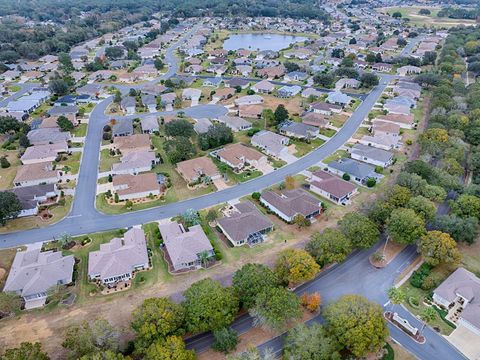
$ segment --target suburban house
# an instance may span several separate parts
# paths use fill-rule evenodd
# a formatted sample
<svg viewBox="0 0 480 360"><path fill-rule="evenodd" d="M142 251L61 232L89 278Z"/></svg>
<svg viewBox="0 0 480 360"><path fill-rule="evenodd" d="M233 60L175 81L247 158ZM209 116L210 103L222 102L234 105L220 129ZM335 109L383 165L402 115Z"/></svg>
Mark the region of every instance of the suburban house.
<svg viewBox="0 0 480 360"><path fill-rule="evenodd" d="M177 97L176 93L175 92L171 92L171 93L162 94L160 97L161 101L161 104L164 106L172 105L176 99Z"/></svg>
<svg viewBox="0 0 480 360"><path fill-rule="evenodd" d="M302 97L307 98L311 97L318 98L323 94L322 92L313 88L306 88L302 91L301 95Z"/></svg>
<svg viewBox="0 0 480 360"><path fill-rule="evenodd" d="M145 106L151 114L152 113L157 111L157 101L155 96L153 95L148 94L144 94L141 99L143 106Z"/></svg>
<svg viewBox="0 0 480 360"><path fill-rule="evenodd" d="M202 93L200 89L188 88L187 88L183 90L182 95L182 100L188 100L195 101L199 101L200 98Z"/></svg>
<svg viewBox="0 0 480 360"><path fill-rule="evenodd" d="M393 163L393 153L389 151L385 150L362 144L355 144L350 151L352 158L358 160L380 167L385 168Z"/></svg>
<svg viewBox="0 0 480 360"><path fill-rule="evenodd" d="M251 87L252 90L257 93L268 94L272 92L275 88L275 87L270 81L266 80L261 80L263 81L258 82L252 86Z"/></svg>
<svg viewBox="0 0 480 360"><path fill-rule="evenodd" d="M381 133L377 134L377 133L373 136L364 135L360 140L359 138L358 142L365 145L375 147L381 149L388 150L395 149L400 147L400 137L392 134L389 135Z"/></svg>
<svg viewBox="0 0 480 360"><path fill-rule="evenodd" d="M286 98L293 97L300 93L302 89L300 86L296 85L291 85L293 86L282 86L282 87L278 89L277 94L278 97L282 98Z"/></svg>
<svg viewBox="0 0 480 360"><path fill-rule="evenodd" d="M115 137L113 140L113 149L120 150L123 155L130 152L145 151L149 151L151 148L150 138L148 134L137 134L133 135L119 137Z"/></svg>
<svg viewBox="0 0 480 360"><path fill-rule="evenodd" d="M379 120L388 122L393 123L398 125L402 128L405 129L412 129L414 126L414 116L411 114L389 114L385 115L381 115L377 116L374 120Z"/></svg>
<svg viewBox="0 0 480 360"><path fill-rule="evenodd" d="M200 225L195 225L185 229L182 224L175 222L169 222L158 226L169 261L174 271L197 269L203 266L203 262L207 260L215 257L214 250L208 238Z"/></svg>
<svg viewBox="0 0 480 360"><path fill-rule="evenodd" d="M203 84L204 87L219 87L222 82L222 79L220 78L214 77L216 78L210 78L204 79Z"/></svg>
<svg viewBox="0 0 480 360"><path fill-rule="evenodd" d="M63 256L61 251L56 252L52 251L41 252L41 244L27 246L27 250L17 252L3 290L5 292L14 292L23 297L25 301L25 308L30 309L44 306L48 295L48 291L54 287L71 283L75 261L74 255Z"/></svg>
<svg viewBox="0 0 480 360"><path fill-rule="evenodd" d="M329 103L337 105L344 107L350 104L353 100L353 98L349 96L338 91L334 91L336 92L330 92L327 97L326 101Z"/></svg>
<svg viewBox="0 0 480 360"><path fill-rule="evenodd" d="M244 168L244 166L248 164L256 168L261 168L267 166L268 160L266 156L254 149L246 146L240 143L236 143L228 145L221 149L217 151L213 154L215 156L222 162L226 164L235 170L239 171Z"/></svg>
<svg viewBox="0 0 480 360"><path fill-rule="evenodd" d="M159 125L157 117L153 115L154 116L147 116L142 118L140 122L143 135L144 134L151 134L159 131Z"/></svg>
<svg viewBox="0 0 480 360"><path fill-rule="evenodd" d="M201 134L206 133L213 124L212 123L208 118L198 118L200 119L195 119L194 130L197 134Z"/></svg>
<svg viewBox="0 0 480 360"><path fill-rule="evenodd" d="M386 135L399 136L401 127L397 124L390 122L379 120L373 120L372 123L372 130L373 134L378 135Z"/></svg>
<svg viewBox="0 0 480 360"><path fill-rule="evenodd" d="M240 78L233 78L229 80L226 80L225 83L225 87L236 88L236 87L240 87L242 89L247 89L250 83L248 80Z"/></svg>
<svg viewBox="0 0 480 360"><path fill-rule="evenodd" d="M342 107L338 105L326 103L324 102L316 102L311 104L310 105L310 110L314 112L315 113L317 113L328 116L332 115L332 113L339 113L342 111Z"/></svg>
<svg viewBox="0 0 480 360"><path fill-rule="evenodd" d="M222 88L215 91L215 94L212 95L212 100L217 102L220 101L225 100L232 97L235 93L235 89L231 88Z"/></svg>
<svg viewBox="0 0 480 360"><path fill-rule="evenodd" d="M252 105L261 104L265 101L264 100L260 95L247 95L234 100L235 106Z"/></svg>
<svg viewBox="0 0 480 360"><path fill-rule="evenodd" d="M118 194L119 200L129 200L147 197L151 195L155 196L160 194L162 190L160 185L157 180L156 174L152 173L143 173L137 175L125 174L121 174L113 176L113 189Z"/></svg>
<svg viewBox="0 0 480 360"><path fill-rule="evenodd" d="M235 132L248 130L248 129L252 128L252 123L240 117L236 116L232 116L224 115L226 116L221 116L217 119L219 122L224 124L233 131Z"/></svg>
<svg viewBox="0 0 480 360"><path fill-rule="evenodd" d="M29 140L32 145L42 145L60 142L64 141L68 142L71 138L71 134L68 132L63 132L58 128L41 128L39 129L32 130L28 132L27 136Z"/></svg>
<svg viewBox="0 0 480 360"><path fill-rule="evenodd" d="M352 78L341 78L343 79L339 79L335 84L335 90L339 91L340 90L346 88L352 88L356 89L360 87L360 81Z"/></svg>
<svg viewBox="0 0 480 360"><path fill-rule="evenodd" d="M58 191L55 184L41 184L37 185L22 187L18 187L11 189L5 191L7 191L15 194L19 201L22 208L18 216L19 217L32 216L37 215L39 205L48 202L54 203L58 198Z"/></svg>
<svg viewBox="0 0 480 360"><path fill-rule="evenodd" d="M286 82L295 81L303 81L307 79L308 78L308 74L304 72L298 71L293 71L284 75L284 79Z"/></svg>
<svg viewBox="0 0 480 360"><path fill-rule="evenodd" d="M345 205L350 203L351 199L357 192L357 187L353 184L327 172L322 170L314 171L309 179L310 185L310 191L311 191L335 203Z"/></svg>
<svg viewBox="0 0 480 360"><path fill-rule="evenodd" d="M319 130L317 127L303 123L301 123L290 121L286 121L281 124L279 131L280 133L289 137L301 139L311 139L317 137L319 134Z"/></svg>
<svg viewBox="0 0 480 360"><path fill-rule="evenodd" d="M411 110L410 106L393 102L388 102L384 104L384 109L390 114L392 114L409 115Z"/></svg>
<svg viewBox="0 0 480 360"><path fill-rule="evenodd" d="M51 144L40 145L27 147L24 153L20 159L24 165L42 162L53 162L60 153L68 153L68 145L66 141L62 141Z"/></svg>
<svg viewBox="0 0 480 360"><path fill-rule="evenodd" d="M250 246L254 246L265 241L266 234L273 230L274 224L256 208L254 204L248 201L244 201L234 205L226 212L225 216L217 221L217 227L225 236L230 241L233 246L240 246L247 244Z"/></svg>
<svg viewBox="0 0 480 360"><path fill-rule="evenodd" d="M58 171L54 170L51 162L43 162L39 163L34 163L20 166L17 171L16 175L13 181L13 185L16 187L30 186L44 184L53 184L58 182L60 178Z"/></svg>
<svg viewBox="0 0 480 360"><path fill-rule="evenodd" d="M136 100L135 98L131 96L127 96L121 100L120 106L122 110L126 112L126 114L134 114L136 109Z"/></svg>
<svg viewBox="0 0 480 360"><path fill-rule="evenodd" d="M260 118L265 107L259 104L258 104L256 105L240 105L238 108L238 114L240 117L253 118Z"/></svg>
<svg viewBox="0 0 480 360"><path fill-rule="evenodd" d="M206 177L212 180L217 179L221 177L220 173L216 166L210 158L206 156L195 158L177 163L176 168L180 175L184 178L187 183L195 183Z"/></svg>
<svg viewBox="0 0 480 360"><path fill-rule="evenodd" d="M116 120L113 125L112 128L112 133L114 137L123 137L133 135L134 132L133 123L132 119L123 119L121 120Z"/></svg>
<svg viewBox="0 0 480 360"><path fill-rule="evenodd" d="M401 76L414 75L421 73L422 69L420 67L409 65L405 65L407 66L403 66L397 69L397 73Z"/></svg>
<svg viewBox="0 0 480 360"><path fill-rule="evenodd" d="M325 128L330 123L327 117L326 116L319 113L313 112L308 112L301 116L303 124L314 126L320 128Z"/></svg>
<svg viewBox="0 0 480 360"><path fill-rule="evenodd" d="M114 175L123 174L128 174L135 175L139 173L144 172L150 171L157 162L158 161L154 152L150 151L132 151L124 154L121 158L121 162L113 164L111 173Z"/></svg>
<svg viewBox="0 0 480 360"><path fill-rule="evenodd" d="M322 210L322 205L319 200L304 190L300 189L295 189L293 190L285 190L279 193L269 190L263 191L260 198L260 202L267 208L272 211L285 221L290 223L294 221L294 219L297 215L301 215L307 219L311 219L320 214Z"/></svg>
<svg viewBox="0 0 480 360"><path fill-rule="evenodd" d="M150 268L145 235L143 230L139 228L132 228L125 233L123 238L114 238L108 242L100 245L100 250L89 252L88 269L88 275L90 280L98 280L109 287L114 285L119 282L127 281L133 278L136 271Z"/></svg>
<svg viewBox="0 0 480 360"><path fill-rule="evenodd" d="M288 154L288 150L287 146L289 143L289 138L266 130L262 130L254 135L251 139L251 144L259 148L268 155L279 158L283 155Z"/></svg>
<svg viewBox="0 0 480 360"><path fill-rule="evenodd" d="M381 176L375 172L375 168L372 166L356 160L348 158L343 158L338 161L332 161L328 163L328 169L330 172L340 176L346 174L350 175L352 180L360 184L365 184L370 178L377 180L381 178Z"/></svg>
<svg viewBox="0 0 480 360"><path fill-rule="evenodd" d="M435 289L433 293L433 301L439 306L449 312L445 318L455 323L461 328L466 328L469 332L473 332L476 336L480 336L480 279L472 273L461 267L456 270Z"/></svg>

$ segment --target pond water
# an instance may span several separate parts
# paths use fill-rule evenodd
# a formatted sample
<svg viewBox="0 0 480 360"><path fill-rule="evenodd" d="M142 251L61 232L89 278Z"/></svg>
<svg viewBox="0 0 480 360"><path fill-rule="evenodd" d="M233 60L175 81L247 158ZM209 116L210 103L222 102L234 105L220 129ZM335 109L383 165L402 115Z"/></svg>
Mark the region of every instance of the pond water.
<svg viewBox="0 0 480 360"><path fill-rule="evenodd" d="M307 40L306 37L290 35L270 34L247 33L245 34L235 34L230 36L223 44L223 48L227 50L249 49L250 50L267 50L278 51L287 48L293 43L300 42Z"/></svg>

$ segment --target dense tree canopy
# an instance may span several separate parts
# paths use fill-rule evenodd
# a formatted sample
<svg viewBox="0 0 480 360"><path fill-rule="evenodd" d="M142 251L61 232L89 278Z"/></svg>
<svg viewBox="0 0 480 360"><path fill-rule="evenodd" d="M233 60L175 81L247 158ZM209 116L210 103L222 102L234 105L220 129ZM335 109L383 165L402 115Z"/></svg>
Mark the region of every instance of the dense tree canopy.
<svg viewBox="0 0 480 360"><path fill-rule="evenodd" d="M357 212L346 213L338 223L341 230L350 241L354 247L365 248L369 248L379 240L380 233L376 225L366 216Z"/></svg>
<svg viewBox="0 0 480 360"><path fill-rule="evenodd" d="M345 295L336 302L329 305L324 309L324 314L327 324L327 329L340 344L352 353L355 357L359 358L369 353L377 351L383 347L388 336L388 331L381 307L378 305L359 295Z"/></svg>
<svg viewBox="0 0 480 360"><path fill-rule="evenodd" d="M286 339L285 338L284 355L285 360L340 360L341 358L339 351L341 347L335 338L329 335L323 326L317 323L314 323L308 327L302 324L290 330Z"/></svg>
<svg viewBox="0 0 480 360"><path fill-rule="evenodd" d="M4 226L8 219L16 218L19 214L22 209L22 207L18 198L15 194L11 192L4 191L0 193L0 225Z"/></svg>
<svg viewBox="0 0 480 360"><path fill-rule="evenodd" d="M411 244L420 238L425 233L425 225L424 220L411 209L401 208L392 211L392 212L386 224L388 234L392 240L400 244Z"/></svg>
<svg viewBox="0 0 480 360"><path fill-rule="evenodd" d="M421 237L418 247L419 251L427 264L435 266L441 263L444 263L452 265L456 265L460 262L461 256L456 243L450 236L449 234L440 232L441 231L430 231Z"/></svg>
<svg viewBox="0 0 480 360"><path fill-rule="evenodd" d="M292 286L297 284L303 282L313 279L316 274L320 271L320 267L309 253L301 249L288 249L281 252L277 259L275 270L278 275L279 279L283 284Z"/></svg>
<svg viewBox="0 0 480 360"><path fill-rule="evenodd" d="M317 232L312 235L310 241L306 244L306 249L321 267L334 262L342 262L352 250L352 244L350 239L346 237L342 231L336 229L328 228L321 232Z"/></svg>

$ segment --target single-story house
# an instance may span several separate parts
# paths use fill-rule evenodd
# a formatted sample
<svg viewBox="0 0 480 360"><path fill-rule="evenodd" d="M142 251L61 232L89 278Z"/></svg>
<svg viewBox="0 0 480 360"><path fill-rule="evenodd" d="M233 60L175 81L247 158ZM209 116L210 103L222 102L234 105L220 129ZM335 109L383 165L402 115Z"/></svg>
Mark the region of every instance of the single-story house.
<svg viewBox="0 0 480 360"><path fill-rule="evenodd" d="M252 90L257 93L269 94L270 93L275 89L275 87L270 81L266 80L261 80L263 81L258 82L252 86L251 87Z"/></svg>
<svg viewBox="0 0 480 360"><path fill-rule="evenodd" d="M116 120L112 127L112 133L114 137L124 137L133 135L134 131L133 124L133 120L131 119L123 119L121 120Z"/></svg>
<svg viewBox="0 0 480 360"><path fill-rule="evenodd" d="M308 78L308 74L304 72L298 71L293 71L284 75L284 80L288 82L291 81L303 81L307 79Z"/></svg>
<svg viewBox="0 0 480 360"><path fill-rule="evenodd" d="M339 113L342 111L342 107L338 105L322 102L315 102L311 104L310 105L310 110L311 110L315 113L317 113L328 116L332 115L332 113Z"/></svg>
<svg viewBox="0 0 480 360"><path fill-rule="evenodd" d="M157 108L157 100L155 96L153 95L147 94L143 94L141 100L142 100L142 104L146 107L150 113L153 113L157 111L156 106Z"/></svg>
<svg viewBox="0 0 480 360"><path fill-rule="evenodd" d="M245 244L252 246L264 242L266 234L273 230L274 226L272 222L256 208L254 204L248 201L244 201L232 206L225 216L217 221L217 227L225 236L230 241L233 246L241 246Z"/></svg>
<svg viewBox="0 0 480 360"><path fill-rule="evenodd" d="M26 250L17 252L4 287L3 291L8 292L14 292L23 297L25 301L25 308L29 309L41 307L45 304L49 290L57 286L71 283L75 261L74 255L63 256L61 251L56 252L52 251L41 252L41 246L35 245L30 245Z"/></svg>
<svg viewBox="0 0 480 360"><path fill-rule="evenodd" d="M238 108L238 116L242 117L251 118L260 118L264 109L263 105L258 104L256 105L240 105Z"/></svg>
<svg viewBox="0 0 480 360"><path fill-rule="evenodd" d="M371 165L352 159L348 158L343 158L338 161L332 161L328 163L328 170L332 173L341 176L347 174L351 176L351 179L359 184L365 184L370 178L377 180L381 178L380 175L375 172L375 168Z"/></svg>
<svg viewBox="0 0 480 360"><path fill-rule="evenodd" d="M151 151L141 151L133 151L125 153L121 158L121 162L113 164L111 173L114 175L122 174L126 174L135 175L139 173L151 171L153 165L157 164L157 159L155 153Z"/></svg>
<svg viewBox="0 0 480 360"><path fill-rule="evenodd" d="M461 267L457 269L433 291L433 302L448 312L446 319L454 322L458 325L466 328L478 336L480 336L480 278L471 272Z"/></svg>
<svg viewBox="0 0 480 360"><path fill-rule="evenodd" d="M268 160L266 156L254 149L246 146L240 143L228 145L221 149L215 152L214 154L221 162L225 163L237 171L242 169L247 163L254 167L258 168L267 164Z"/></svg>
<svg viewBox="0 0 480 360"><path fill-rule="evenodd" d="M33 146L28 147L20 159L23 165L44 162L53 162L56 158L59 153L64 153L68 152L68 145L66 141L57 142L57 143Z"/></svg>
<svg viewBox="0 0 480 360"><path fill-rule="evenodd" d="M235 100L234 102L236 106L249 105L263 104L264 100L261 96L257 95L246 95Z"/></svg>
<svg viewBox="0 0 480 360"><path fill-rule="evenodd" d="M327 126L330 122L326 116L319 113L313 112L308 112L301 116L302 120L302 123L307 125L314 126L319 128L323 128Z"/></svg>
<svg viewBox="0 0 480 360"><path fill-rule="evenodd" d="M385 150L362 144L355 144L350 151L352 158L358 160L377 166L381 166L383 168L387 167L393 163L393 153L389 151Z"/></svg>
<svg viewBox="0 0 480 360"><path fill-rule="evenodd" d="M169 261L175 271L195 269L204 266L203 261L214 258L215 256L214 250L208 238L200 225L195 225L185 229L182 224L174 222L170 222L158 226Z"/></svg>
<svg viewBox="0 0 480 360"><path fill-rule="evenodd" d="M374 120L379 120L388 122L399 125L401 128L406 129L412 129L414 126L414 118L413 114L388 114L386 115L381 115L377 116Z"/></svg>
<svg viewBox="0 0 480 360"><path fill-rule="evenodd" d="M157 180L156 174L152 173L143 173L137 175L125 174L121 174L113 176L113 190L118 194L119 200L128 200L149 197L147 196L154 195L152 196L160 195L162 189Z"/></svg>
<svg viewBox="0 0 480 360"><path fill-rule="evenodd" d="M159 131L159 125L158 120L156 116L152 115L153 116L147 116L142 118L140 122L143 135L144 134L151 134Z"/></svg>
<svg viewBox="0 0 480 360"><path fill-rule="evenodd" d="M188 88L187 88L183 90L182 95L182 100L187 100L198 101L200 98L202 93L200 89Z"/></svg>
<svg viewBox="0 0 480 360"><path fill-rule="evenodd" d="M113 140L113 149L120 150L123 155L130 152L145 151L149 151L151 148L150 138L148 134L134 134L134 135L115 137Z"/></svg>
<svg viewBox="0 0 480 360"><path fill-rule="evenodd" d="M310 190L315 193L335 203L345 205L350 203L352 197L356 194L358 189L355 185L336 176L322 170L314 171L309 179L310 185Z"/></svg>
<svg viewBox="0 0 480 360"><path fill-rule="evenodd" d="M213 77L215 78L210 78L204 79L203 84L203 86L208 87L219 87L222 82L222 79L218 77Z"/></svg>
<svg viewBox="0 0 480 360"><path fill-rule="evenodd" d="M309 139L317 137L319 134L319 130L317 127L303 123L301 123L290 121L284 121L279 128L279 132L284 135L295 138L302 139Z"/></svg>
<svg viewBox="0 0 480 360"><path fill-rule="evenodd" d="M128 114L134 114L136 109L136 100L135 98L131 96L124 97L121 101L120 105L123 111L124 111Z"/></svg>
<svg viewBox="0 0 480 360"><path fill-rule="evenodd" d="M37 215L39 205L49 201L54 202L58 199L58 192L55 184L40 184L42 185L37 185L22 187L17 187L6 191L14 193L17 197L20 203L22 208L17 217L21 217Z"/></svg>
<svg viewBox="0 0 480 360"><path fill-rule="evenodd" d="M217 119L219 122L224 124L233 131L235 132L248 130L248 129L252 128L252 123L240 117L236 116L232 116L224 115L226 116L221 116Z"/></svg>
<svg viewBox="0 0 480 360"><path fill-rule="evenodd" d="M306 88L302 91L301 95L302 97L307 98L312 97L319 98L323 93L320 91L313 88Z"/></svg>
<svg viewBox="0 0 480 360"><path fill-rule="evenodd" d="M359 139L358 142L365 145L375 147L381 149L387 150L396 149L400 147L400 136L390 135L379 133L381 134L375 134L374 136L370 136L366 135Z"/></svg>
<svg viewBox="0 0 480 360"><path fill-rule="evenodd" d="M32 186L36 185L45 184L53 184L58 182L60 178L59 175L60 175L58 171L54 170L51 162L42 162L40 163L36 163L24 165L20 166L17 171L16 175L13 181L14 188L15 187Z"/></svg>
<svg viewBox="0 0 480 360"><path fill-rule="evenodd" d="M139 228L132 228L124 234L124 238L114 238L107 243L101 244L99 250L90 252L88 262L88 275L90 280L100 280L104 285L110 286L120 282L132 279L136 271L144 270L150 268L145 235L143 230Z"/></svg>
<svg viewBox="0 0 480 360"><path fill-rule="evenodd" d="M300 93L302 89L301 87L297 85L292 85L294 86L283 86L277 90L277 96L283 98L293 97Z"/></svg>
<svg viewBox="0 0 480 360"><path fill-rule="evenodd" d="M311 219L320 214L322 210L322 205L319 200L304 190L300 189L296 189L292 190L286 190L279 193L269 190L263 191L260 198L260 202L267 208L275 213L282 219L287 222L293 222L296 215L301 215L307 219Z"/></svg>
<svg viewBox="0 0 480 360"><path fill-rule="evenodd" d="M372 122L372 130L373 134L378 135L388 135L399 136L401 127L398 124L386 121L385 121L374 119Z"/></svg>
<svg viewBox="0 0 480 360"><path fill-rule="evenodd" d="M225 100L231 97L236 93L235 89L231 88L222 88L215 91L215 94L212 95L212 100L216 101L220 101Z"/></svg>
<svg viewBox="0 0 480 360"><path fill-rule="evenodd" d="M236 88L236 87L240 87L242 89L247 89L250 83L248 80L240 78L232 78L232 79L225 81L225 87Z"/></svg>
<svg viewBox="0 0 480 360"><path fill-rule="evenodd" d="M213 180L222 177L218 169L211 159L206 156L202 156L204 157L195 158L187 160L177 163L176 168L180 175L184 178L187 183L194 183L201 180L202 177L207 177Z"/></svg>
<svg viewBox="0 0 480 360"><path fill-rule="evenodd" d="M201 134L206 133L213 124L212 123L209 119L205 118L198 118L200 119L196 119L196 121L194 125L194 130L197 134Z"/></svg>
<svg viewBox="0 0 480 360"><path fill-rule="evenodd" d="M58 128L42 128L38 129L32 130L28 132L27 136L29 140L32 145L42 145L61 142L68 142L71 138L71 134L68 132L63 132Z"/></svg>
<svg viewBox="0 0 480 360"><path fill-rule="evenodd" d="M353 98L347 95L337 91L333 92L330 92L327 97L326 101L332 104L340 105L340 106L344 107L350 104L353 100Z"/></svg>
<svg viewBox="0 0 480 360"><path fill-rule="evenodd" d="M283 155L288 154L288 150L287 146L289 143L289 138L266 130L262 130L254 135L251 139L251 144L259 148L267 154L274 157L279 158Z"/></svg>

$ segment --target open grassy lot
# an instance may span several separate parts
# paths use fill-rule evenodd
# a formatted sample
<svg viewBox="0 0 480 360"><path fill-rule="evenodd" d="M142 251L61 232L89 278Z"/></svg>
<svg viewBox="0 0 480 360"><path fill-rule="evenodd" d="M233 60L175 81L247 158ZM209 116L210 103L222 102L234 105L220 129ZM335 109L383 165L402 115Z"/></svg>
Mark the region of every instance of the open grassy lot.
<svg viewBox="0 0 480 360"><path fill-rule="evenodd" d="M409 19L408 23L414 26L423 27L423 26L432 27L451 27L459 25L470 25L475 24L475 20L455 19L445 18L438 17L438 13L441 8L436 7L422 6L423 7L413 6L406 7L388 7L376 9L380 12L386 14L392 14L395 12L400 12L403 19ZM431 14L429 15L420 15L419 12L421 8L426 8L430 10Z"/></svg>
<svg viewBox="0 0 480 360"><path fill-rule="evenodd" d="M56 204L49 207L49 211L53 216L49 220L44 220L37 216L31 216L20 218L15 219L7 221L6 225L0 228L0 233L5 233L31 229L36 228L44 227L51 224L57 222L63 218L69 213L72 203L72 196L65 196L65 205Z"/></svg>
<svg viewBox="0 0 480 360"><path fill-rule="evenodd" d="M74 175L78 173L80 165L81 154L80 152L76 152L69 155L68 155L66 160L62 160L58 162L54 162L54 164L56 164L58 170L62 170L69 174L70 174Z"/></svg>
<svg viewBox="0 0 480 360"><path fill-rule="evenodd" d="M2 290L7 278L10 269L17 251L17 248L12 248L10 249L4 249L0 250L0 290Z"/></svg>
<svg viewBox="0 0 480 360"><path fill-rule="evenodd" d="M322 145L325 141L321 139L316 138L316 139L311 140L310 143L303 141L295 139L291 139L290 142L291 144L295 145L296 153L295 151L294 156L299 157L301 157L309 153L317 148Z"/></svg>
<svg viewBox="0 0 480 360"><path fill-rule="evenodd" d="M77 127L76 126L72 132L72 135L75 137L84 137L86 136L88 124L84 123L81 123L83 124L79 124Z"/></svg>
<svg viewBox="0 0 480 360"><path fill-rule="evenodd" d="M99 171L102 172L110 171L112 168L112 164L120 162L120 155L116 156L111 156L110 153L109 149L104 149L102 150L101 150L99 167Z"/></svg>
<svg viewBox="0 0 480 360"><path fill-rule="evenodd" d="M10 164L10 167L6 168L2 168L0 172L0 190L4 190L13 187L13 181L16 175L18 167L22 164L21 163L18 157L18 152L14 150L6 150L0 148L0 157L6 157Z"/></svg>

